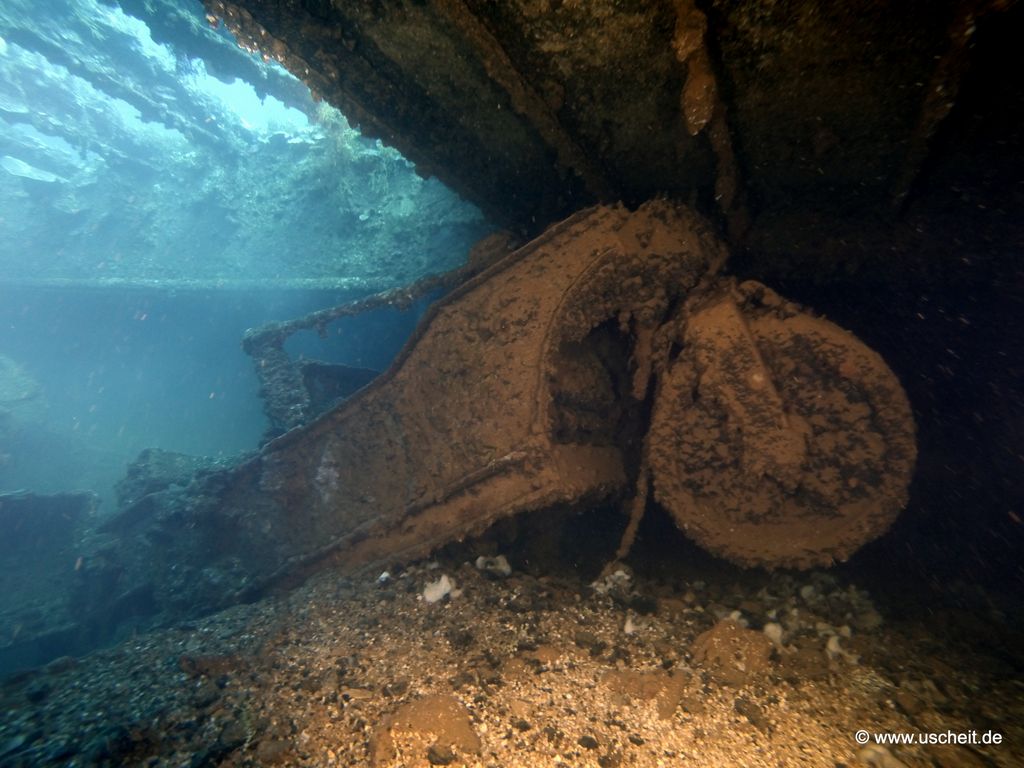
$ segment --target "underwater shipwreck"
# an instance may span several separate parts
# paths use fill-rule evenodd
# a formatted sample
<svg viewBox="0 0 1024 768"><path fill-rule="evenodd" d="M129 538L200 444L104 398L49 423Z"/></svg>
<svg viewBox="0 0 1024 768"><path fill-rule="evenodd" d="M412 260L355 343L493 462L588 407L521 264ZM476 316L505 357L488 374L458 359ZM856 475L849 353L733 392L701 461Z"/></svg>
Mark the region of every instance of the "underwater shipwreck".
<svg viewBox="0 0 1024 768"><path fill-rule="evenodd" d="M350 573L417 559L516 513L630 496L632 534L650 494L683 530L714 553L745 566L808 568L845 560L861 545L885 532L904 506L915 455L914 426L905 394L884 361L849 334L793 305L756 282L738 284L717 274L726 254L704 221L685 209L656 202L631 213L621 208L590 208L479 270L432 306L391 368L349 397L312 420L306 380L282 356L280 328L260 329L246 339L281 429L298 422L238 467L208 475L182 490L147 493L104 524L125 554L104 554L109 567L123 568L163 606L182 601L212 609L262 594L275 583L322 567Z"/></svg>
<svg viewBox="0 0 1024 768"><path fill-rule="evenodd" d="M106 55L142 26L167 51L162 78L114 86L110 67L88 59L86 0L68 0L67 14L35 27L12 8L0 29L11 92L0 93L5 205L16 210L12 255L64 236L53 260L13 259L0 281L10 329L42 324L40 307L124 302L136 323L183 314L189 346L231 313L201 315L232 291L251 291L245 311L281 291L316 290L337 300L274 320L264 315L237 337L262 407L263 434L242 453L208 456L150 445L135 456L103 502L111 468L88 475L97 487L50 490L67 459L57 431L31 431L49 417L28 342L0 347L0 478L44 478L39 487L0 488L0 766L43 765L631 765L1012 766L1024 753L1020 609L1024 433L1021 278L1024 81L1014 34L1024 29L1024 8L1011 0L922 6L661 2L203 2L202 6L120 0ZM147 122L186 136L183 148L141 172L117 153L124 177L164 201L133 190L123 223L101 213L99 169L115 155L92 122L62 124L31 103L28 75L38 54L134 106ZM237 125L205 101L183 108L187 90L208 71L306 113L290 128ZM395 354L341 361L307 352L308 341L371 331L374 312L404 315ZM136 265L120 255L140 227L163 216L185 239L153 235L151 255ZM76 227L38 227L22 211L57 206ZM117 248L93 273L67 254ZM54 466L21 477L20 450ZM233 190L227 179L262 180L267 193ZM76 42L62 58L52 43L62 28ZM146 436L126 412L117 436ZM954 734L893 743L884 733ZM176 361L162 360L159 378L174 378ZM204 254L215 237L236 243ZM47 165L59 144L66 166ZM286 278L290 258L307 272ZM358 169L367 181L335 180Z"/></svg>

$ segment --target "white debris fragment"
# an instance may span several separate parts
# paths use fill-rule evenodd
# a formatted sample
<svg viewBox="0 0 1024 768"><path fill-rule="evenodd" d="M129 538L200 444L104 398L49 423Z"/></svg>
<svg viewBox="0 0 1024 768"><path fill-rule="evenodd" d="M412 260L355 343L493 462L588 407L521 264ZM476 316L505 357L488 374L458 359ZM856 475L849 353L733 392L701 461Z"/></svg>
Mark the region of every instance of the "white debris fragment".
<svg viewBox="0 0 1024 768"><path fill-rule="evenodd" d="M591 586L597 593L604 595L618 588L624 588L629 586L632 581L632 576L626 569L621 568L592 583Z"/></svg>
<svg viewBox="0 0 1024 768"><path fill-rule="evenodd" d="M390 582L392 578L390 572L384 570L378 577L376 582L380 585L384 585Z"/></svg>
<svg viewBox="0 0 1024 768"><path fill-rule="evenodd" d="M859 661L859 656L846 651L841 647L839 635L831 635L826 644L826 652L830 659L842 658L847 662L851 664L857 664Z"/></svg>
<svg viewBox="0 0 1024 768"><path fill-rule="evenodd" d="M838 636L832 634L828 639L826 645L826 651L830 658L834 658L838 657L844 653L841 647Z"/></svg>
<svg viewBox="0 0 1024 768"><path fill-rule="evenodd" d="M638 627L638 625L634 622L632 614L626 616L627 617L623 628L623 632L627 635L631 635L635 633Z"/></svg>
<svg viewBox="0 0 1024 768"><path fill-rule="evenodd" d="M429 604L435 603L450 595L455 596L454 591L454 584L446 574L442 574L440 578L436 581L428 583L425 587L422 594L424 601Z"/></svg>
<svg viewBox="0 0 1024 768"><path fill-rule="evenodd" d="M475 562L475 567L479 570L500 578L508 577L513 570L504 555L499 555L494 557L479 556Z"/></svg>
<svg viewBox="0 0 1024 768"><path fill-rule="evenodd" d="M763 628L763 632L768 639L772 642L775 647L781 649L783 646L783 641L784 631L782 625L776 622L768 622Z"/></svg>

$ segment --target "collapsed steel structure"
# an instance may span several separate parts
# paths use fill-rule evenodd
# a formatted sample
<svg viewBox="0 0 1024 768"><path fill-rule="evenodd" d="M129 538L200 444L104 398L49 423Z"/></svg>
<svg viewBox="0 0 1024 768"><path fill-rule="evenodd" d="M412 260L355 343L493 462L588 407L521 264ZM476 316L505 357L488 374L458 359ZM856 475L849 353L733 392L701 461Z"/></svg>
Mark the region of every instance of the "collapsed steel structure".
<svg viewBox="0 0 1024 768"><path fill-rule="evenodd" d="M782 299L760 283L741 283L720 274L727 252L704 220L687 208L656 200L635 211L604 206L584 210L486 267L433 305L390 369L334 408L272 440L252 459L206 478L130 527L146 532L142 547L118 523L126 547L162 598L220 605L262 594L268 587L329 565L347 573L419 557L444 544L481 532L497 520L527 511L612 499L622 500L633 516L619 553L624 554L650 496L669 512L679 527L707 550L743 565L805 568L838 562L886 530L904 506L916 452L912 415L902 388L882 359L850 334Z"/></svg>

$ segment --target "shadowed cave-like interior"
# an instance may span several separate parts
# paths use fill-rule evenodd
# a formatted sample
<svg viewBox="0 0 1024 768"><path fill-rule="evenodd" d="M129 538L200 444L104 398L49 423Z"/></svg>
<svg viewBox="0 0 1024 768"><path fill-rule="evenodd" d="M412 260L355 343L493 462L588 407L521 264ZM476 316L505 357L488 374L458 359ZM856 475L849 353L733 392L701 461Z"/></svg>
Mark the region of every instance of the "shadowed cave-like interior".
<svg viewBox="0 0 1024 768"><path fill-rule="evenodd" d="M10 680L0 701L29 709L57 708L60 675L76 676L74 656L147 630L135 652L103 651L83 664L91 696L108 698L123 665L162 657L183 691L153 694L139 714L44 748L39 733L64 733L50 714L0 732L0 764L111 764L142 757L159 766L186 756L196 765L496 765L501 764L718 765L1010 766L1020 755L1020 657L1024 491L1024 145L1024 6L1014 0L825 3L818 0L511 0L203 0L209 23L232 33L241 47L278 62L368 137L400 151L420 176L439 179L503 231L448 276L401 288L365 305L400 305L446 289L386 375L303 360L292 370L282 345L288 322L248 332L244 344L258 366L271 425L260 453L231 470L154 452L132 468L120 510L100 531L121 541L115 560L93 553L77 563L74 602L80 623L8 658L11 669L58 661ZM803 305L878 352L885 383L864 396L877 413L905 396L917 441L866 474L895 474L884 509L847 541L831 542L826 530L798 556L787 542L749 539L779 559L727 548L672 506L693 489L659 486L657 475L688 449L684 438L652 458L645 426L664 413L657 399L676 360L698 368L728 312L719 292L754 324L794 320ZM564 338L525 349L524 364L551 371L551 440L530 451L457 426L491 419L508 433L528 432L516 389L500 406L476 398L490 378L511 380L519 362L486 349L492 335L512 339L546 311ZM1017 744L860 749L849 739L855 722L877 730L989 729ZM174 3L120 0L119 5L182 48L187 28L165 22ZM606 230L639 247L607 260L613 278L586 283ZM664 254L644 238L678 214L682 263L652 263ZM788 696L825 724L801 758L799 719L778 702ZM393 497L406 505L383 533L364 521ZM797 347L762 345L760 363L778 373ZM394 446L418 436L425 471L418 476ZM582 685L599 691L592 710L556 698ZM500 300L487 291L532 280L536 288ZM338 539L331 506L356 510ZM850 703L845 716L816 717L839 698ZM488 461L453 484L451 466ZM558 268L544 263L563 243L570 254ZM638 262L636 286L613 271ZM311 314L304 327L322 331L328 320ZM285 98L291 85L273 80L266 87ZM467 360L485 375L461 379Z"/></svg>
<svg viewBox="0 0 1024 768"><path fill-rule="evenodd" d="M533 0L500 4L437 0L403 3L229 3L210 0L206 9L243 41L282 63L369 133L400 149L422 173L435 174L513 232L526 237L573 211L597 201L636 203L665 194L695 206L719 224L731 253L730 272L760 280L825 314L881 352L908 391L918 425L920 452L910 505L893 534L868 553L936 582L965 573L992 585L1019 584L1020 414L1020 252L1022 240L1021 61L1013 36L1022 26L1022 10L1013 2L902 3L588 2Z"/></svg>

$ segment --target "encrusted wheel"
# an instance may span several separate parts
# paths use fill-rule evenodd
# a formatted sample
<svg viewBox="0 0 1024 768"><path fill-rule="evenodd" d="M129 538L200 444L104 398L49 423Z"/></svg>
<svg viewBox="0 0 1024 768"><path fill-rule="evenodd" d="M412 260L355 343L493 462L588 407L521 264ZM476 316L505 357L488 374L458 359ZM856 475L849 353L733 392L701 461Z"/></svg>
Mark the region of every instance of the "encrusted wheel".
<svg viewBox="0 0 1024 768"><path fill-rule="evenodd" d="M657 501L669 510L679 528L711 552L743 565L807 568L845 560L859 547L885 532L905 505L916 453L912 413L903 389L881 357L851 335L826 320L808 315L757 283L744 283L695 300L687 307L677 343L679 351L662 375L654 406L647 454Z"/></svg>

